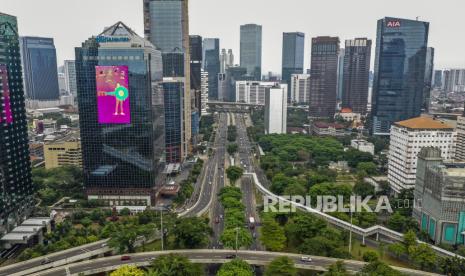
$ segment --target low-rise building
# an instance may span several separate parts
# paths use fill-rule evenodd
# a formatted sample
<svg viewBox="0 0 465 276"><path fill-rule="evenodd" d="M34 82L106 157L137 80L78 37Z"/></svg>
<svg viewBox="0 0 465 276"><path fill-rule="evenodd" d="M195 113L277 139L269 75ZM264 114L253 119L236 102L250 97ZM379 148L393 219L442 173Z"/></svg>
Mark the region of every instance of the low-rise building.
<svg viewBox="0 0 465 276"><path fill-rule="evenodd" d="M465 244L465 163L451 163L445 162L441 156L442 149L435 147L426 147L421 150L418 156L418 164L414 194L414 201L413 216L419 224L419 228L428 233L431 239L437 244L443 243L452 244Z"/></svg>
<svg viewBox="0 0 465 276"><path fill-rule="evenodd" d="M426 117L419 117L394 123L391 128L390 145L388 159L388 177L390 186L395 193L399 193L403 189L409 189L414 188L415 184L417 164L417 156L422 148L432 146L437 147L441 149L441 156L446 160L453 160L455 153L455 146L457 134L453 127L441 121Z"/></svg>
<svg viewBox="0 0 465 276"><path fill-rule="evenodd" d="M344 121L357 123L361 122L361 114L359 113L355 113L349 108L342 108L339 112L335 114L335 118L339 117L343 119Z"/></svg>
<svg viewBox="0 0 465 276"><path fill-rule="evenodd" d="M48 142L44 145L44 149L45 169L50 169L70 165L76 166L82 168L82 158L81 143L79 138L73 137L66 137L59 140Z"/></svg>
<svg viewBox="0 0 465 276"><path fill-rule="evenodd" d="M465 110L463 114L463 115L457 117L457 137L456 156L456 160L465 161Z"/></svg>
<svg viewBox="0 0 465 276"><path fill-rule="evenodd" d="M367 152L373 155L374 155L375 149L374 144L362 139L353 139L355 140L351 140L351 147L363 152Z"/></svg>
<svg viewBox="0 0 465 276"><path fill-rule="evenodd" d="M310 126L310 131L312 135L321 136L343 136L351 134L349 133L344 125L337 123L330 123L318 121L314 122L312 122Z"/></svg>

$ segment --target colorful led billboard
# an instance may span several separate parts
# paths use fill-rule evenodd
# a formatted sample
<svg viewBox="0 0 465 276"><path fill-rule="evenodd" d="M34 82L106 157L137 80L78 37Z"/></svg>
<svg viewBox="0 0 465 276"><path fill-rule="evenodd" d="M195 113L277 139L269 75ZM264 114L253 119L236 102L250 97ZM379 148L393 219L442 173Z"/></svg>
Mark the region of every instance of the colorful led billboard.
<svg viewBox="0 0 465 276"><path fill-rule="evenodd" d="M0 109L0 123L4 123L11 124L13 121L13 116L11 108L10 93L9 85L8 80L8 73L7 66L5 65L1 65L0 63L0 85L1 83L0 92L2 93L2 97L3 99L1 103L0 101L0 108L2 105L3 106L3 110Z"/></svg>
<svg viewBox="0 0 465 276"><path fill-rule="evenodd" d="M98 122L101 124L130 124L131 119L130 116L129 88L128 83L128 66L96 66L96 84L97 96Z"/></svg>

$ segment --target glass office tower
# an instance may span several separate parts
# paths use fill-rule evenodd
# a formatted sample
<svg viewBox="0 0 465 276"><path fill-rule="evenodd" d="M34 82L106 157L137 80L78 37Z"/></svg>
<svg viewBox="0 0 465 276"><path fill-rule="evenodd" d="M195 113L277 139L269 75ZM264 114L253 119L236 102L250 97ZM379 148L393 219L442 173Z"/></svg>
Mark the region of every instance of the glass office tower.
<svg viewBox="0 0 465 276"><path fill-rule="evenodd" d="M34 187L32 181L29 155L27 122L23 86L20 52L17 22L16 17L0 13L0 192L0 236L11 230L16 223L20 222L27 217L34 205Z"/></svg>
<svg viewBox="0 0 465 276"><path fill-rule="evenodd" d="M247 68L247 74L253 77L253 80L261 80L261 72L262 50L262 25L253 24L240 25L240 66Z"/></svg>
<svg viewBox="0 0 465 276"><path fill-rule="evenodd" d="M21 37L20 42L23 71L25 91L28 99L45 101L52 100L59 100L59 91L57 65L56 51L53 38L31 37Z"/></svg>
<svg viewBox="0 0 465 276"><path fill-rule="evenodd" d="M166 132L166 163L181 163L183 159L182 150L182 136L183 122L182 118L183 110L183 102L184 104L183 95L184 85L182 79L170 78L164 78L163 81L165 114Z"/></svg>
<svg viewBox="0 0 465 276"><path fill-rule="evenodd" d="M203 43L203 59L204 61L203 66L204 70L208 72L209 97L211 99L218 100L219 98L218 75L221 69L220 56L219 58L220 52L219 38L204 38Z"/></svg>
<svg viewBox="0 0 465 276"><path fill-rule="evenodd" d="M202 59L202 37L197 35L191 35L190 38L190 61L191 91L192 102L191 104L193 113L196 112L200 117L201 109L201 81ZM199 127L198 124L194 125L194 121L192 121L192 129L195 130Z"/></svg>
<svg viewBox="0 0 465 276"><path fill-rule="evenodd" d="M423 103L423 98L426 58L428 37L429 23L420 21L387 17L382 19L378 20L375 60L374 77L372 101L372 133L376 135L389 135L391 124L395 122L419 116Z"/></svg>
<svg viewBox="0 0 465 276"><path fill-rule="evenodd" d="M304 49L305 37L304 33L296 32L292 32L290 33L286 32L283 33L282 64L282 81L288 84L288 88L292 87L291 86L291 74L303 74L304 58ZM290 92L287 96L289 103L290 101Z"/></svg>
<svg viewBox="0 0 465 276"><path fill-rule="evenodd" d="M82 47L76 48L76 68L81 137L85 184L88 198L102 200L110 206L145 206L154 204L155 188L164 182L162 179L164 143L164 101L161 87L162 75L162 59L160 51L148 41L140 37L123 23L118 22L97 36L93 36L83 43Z"/></svg>

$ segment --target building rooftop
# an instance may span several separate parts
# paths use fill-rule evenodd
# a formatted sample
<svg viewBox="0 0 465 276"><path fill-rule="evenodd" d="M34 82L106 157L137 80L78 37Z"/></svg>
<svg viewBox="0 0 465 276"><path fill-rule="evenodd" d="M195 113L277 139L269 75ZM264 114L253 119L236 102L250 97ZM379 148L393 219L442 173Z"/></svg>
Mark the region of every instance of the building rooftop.
<svg viewBox="0 0 465 276"><path fill-rule="evenodd" d="M418 118L414 118L398 122L395 123L395 125L411 129L438 129L451 130L455 129L452 126L441 121L435 120L431 118L425 117L416 117Z"/></svg>

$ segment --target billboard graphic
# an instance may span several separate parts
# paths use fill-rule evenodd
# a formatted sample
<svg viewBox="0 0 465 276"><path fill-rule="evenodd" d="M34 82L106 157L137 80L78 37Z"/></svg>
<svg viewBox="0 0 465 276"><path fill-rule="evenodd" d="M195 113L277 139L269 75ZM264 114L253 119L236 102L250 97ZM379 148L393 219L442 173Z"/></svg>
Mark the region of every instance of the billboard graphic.
<svg viewBox="0 0 465 276"><path fill-rule="evenodd" d="M0 92L2 93L3 102L0 103L0 106L4 105L3 106L3 110L0 114L0 123L4 123L11 124L13 121L13 116L11 108L10 93L8 79L8 73L7 66L2 64L0 64L0 78L1 88Z"/></svg>
<svg viewBox="0 0 465 276"><path fill-rule="evenodd" d="M128 74L128 66L96 66L96 84L97 96L98 122L101 124L130 124L130 106L129 97Z"/></svg>

